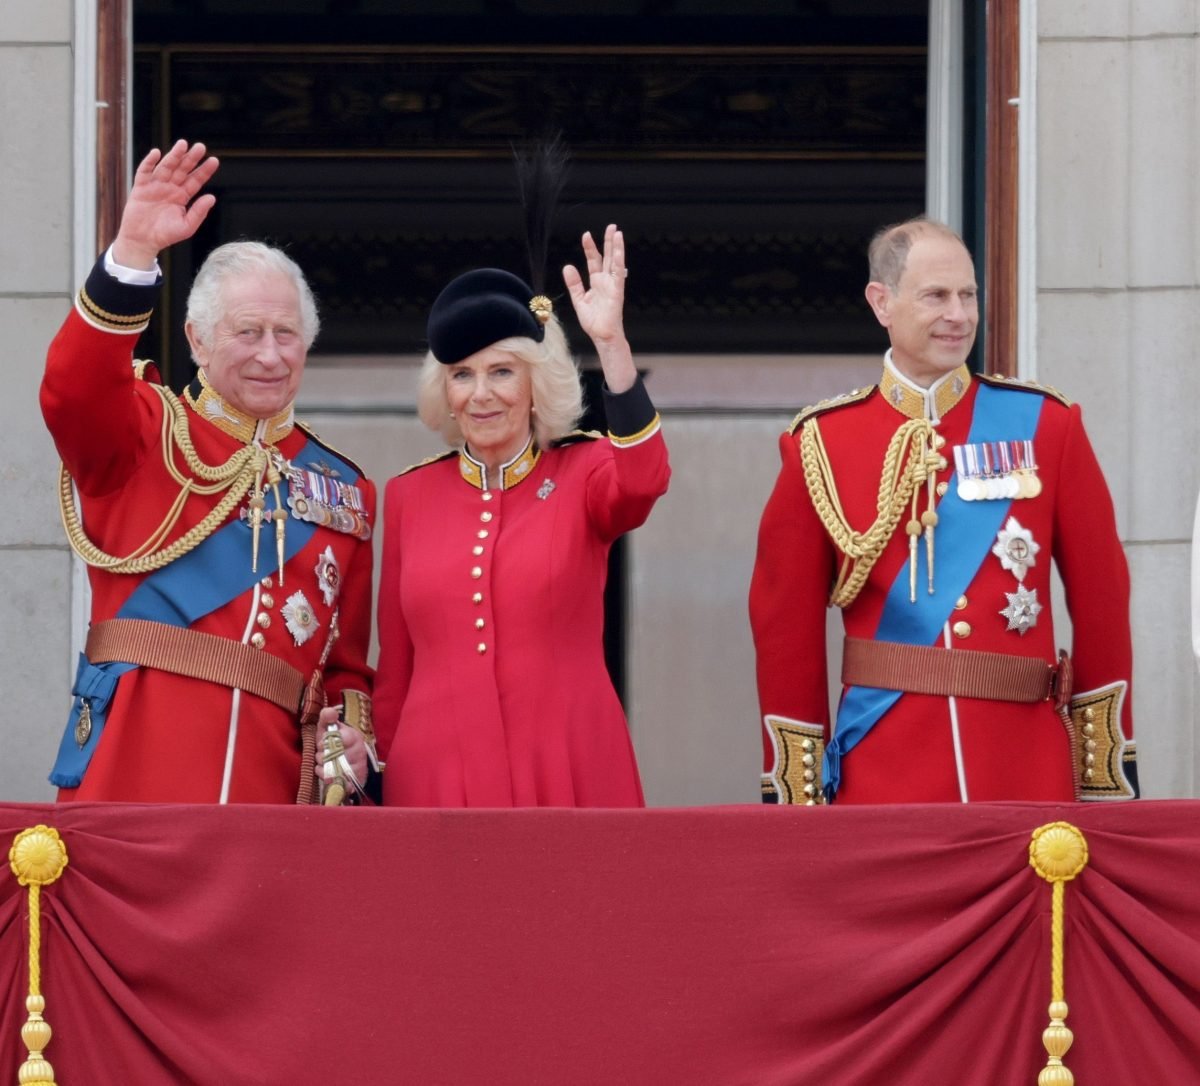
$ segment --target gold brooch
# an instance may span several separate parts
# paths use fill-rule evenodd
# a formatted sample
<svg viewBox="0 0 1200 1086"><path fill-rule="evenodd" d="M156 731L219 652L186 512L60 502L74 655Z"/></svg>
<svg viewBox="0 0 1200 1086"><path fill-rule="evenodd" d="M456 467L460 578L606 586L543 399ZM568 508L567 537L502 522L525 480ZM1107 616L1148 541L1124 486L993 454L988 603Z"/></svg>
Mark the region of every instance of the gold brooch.
<svg viewBox="0 0 1200 1086"><path fill-rule="evenodd" d="M540 323L544 324L548 323L553 310L553 304L550 298L544 295L537 295L529 300L529 307Z"/></svg>

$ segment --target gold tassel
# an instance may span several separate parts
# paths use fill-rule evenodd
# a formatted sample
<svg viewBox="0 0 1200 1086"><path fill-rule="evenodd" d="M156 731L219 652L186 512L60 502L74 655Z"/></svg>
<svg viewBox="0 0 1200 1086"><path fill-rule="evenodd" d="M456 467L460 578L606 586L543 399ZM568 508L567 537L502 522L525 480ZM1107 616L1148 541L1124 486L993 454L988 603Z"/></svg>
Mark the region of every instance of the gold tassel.
<svg viewBox="0 0 1200 1086"><path fill-rule="evenodd" d="M918 562L918 540L923 530L921 522L917 516L918 487L913 488L911 500L911 514L906 526L906 532L908 536L909 564L910 602L916 603L916 594Z"/></svg>
<svg viewBox="0 0 1200 1086"><path fill-rule="evenodd" d="M285 529L287 514L282 501L279 487L281 476L272 456L268 461L266 472L267 481L273 491L275 507L271 516L275 523L276 551L279 580L280 588L284 586L285 542Z"/></svg>
<svg viewBox="0 0 1200 1086"><path fill-rule="evenodd" d="M262 494L260 482L255 481L253 497L249 500L250 518L250 523L252 531L252 572L257 574L260 535L263 519L265 502Z"/></svg>
<svg viewBox="0 0 1200 1086"><path fill-rule="evenodd" d="M66 848L55 829L39 824L16 835L9 853L10 865L20 885L29 886L29 994L25 1003L29 1016L20 1033L29 1053L18 1073L18 1083L22 1086L55 1086L53 1067L42 1056L52 1036L52 1030L43 1017L45 1002L40 989L40 890L60 877L68 862Z"/></svg>
<svg viewBox="0 0 1200 1086"><path fill-rule="evenodd" d="M938 515L935 510L936 500L936 468L929 476L927 480L927 509L922 515L921 519L924 531L926 545L928 572L928 592L931 596L935 593L934 576L934 530L939 521Z"/></svg>
<svg viewBox="0 0 1200 1086"><path fill-rule="evenodd" d="M1042 1039L1050 1058L1038 1077L1038 1086L1073 1086L1074 1076L1061 1060L1073 1043L1073 1032L1064 1024L1069 1011L1065 998L1064 975L1064 934L1063 930L1065 883L1075 878L1088 864L1088 852L1086 840L1079 829L1066 822L1054 822L1043 826L1034 831L1029 848L1031 865L1040 876L1052 884L1051 959L1051 1001L1049 1007L1050 1023L1043 1032Z"/></svg>

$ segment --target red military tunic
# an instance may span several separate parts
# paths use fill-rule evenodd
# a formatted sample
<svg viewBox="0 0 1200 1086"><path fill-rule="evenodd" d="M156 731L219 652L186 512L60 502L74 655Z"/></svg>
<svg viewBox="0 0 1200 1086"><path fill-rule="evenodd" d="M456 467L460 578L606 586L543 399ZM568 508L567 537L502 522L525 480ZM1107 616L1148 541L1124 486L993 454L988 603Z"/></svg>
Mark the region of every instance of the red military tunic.
<svg viewBox="0 0 1200 1086"><path fill-rule="evenodd" d="M1130 697L1129 577L1108 491L1077 409L1045 389L993 382L1021 397L1038 397L1028 406L1037 422L1033 442L1041 493L1011 502L1008 513L1039 549L1021 580L989 550L932 642L946 651L980 650L1041 659L1049 669L1057 657L1050 607L1050 557L1060 571L1073 624L1074 704L1081 730L1075 767L1069 732L1050 700L1031 703L903 692L842 760L837 802L915 802L973 800L1072 800L1077 772L1084 780L1084 799L1133 792L1134 770ZM780 440L782 469L763 515L750 597L764 746L764 800L803 802L821 792L821 750L833 737L828 702L824 612L844 557L818 513L806 478L800 424L815 417L847 524L864 533L877 517L882 466L890 440L908 417L933 417L945 459L937 494L957 485L953 447L967 445L981 385L963 367L937 382L927 396L886 366L883 384L809 409ZM898 578L908 601L908 507L857 596L843 611L844 631L851 637L876 639L887 596ZM1118 786L1108 791L1088 789L1097 749L1105 754L1104 717L1108 714ZM1021 585L1042 604L1032 624L1010 622L1009 598ZM937 541L945 526L934 528L935 580L941 555ZM926 508L922 486L917 510Z"/></svg>
<svg viewBox="0 0 1200 1086"><path fill-rule="evenodd" d="M59 452L78 490L84 531L101 550L116 556L130 555L154 535L182 490L164 458L164 399L149 382L136 378L131 357L137 335L145 326L158 289L123 285L97 267L51 346L41 393L42 410ZM189 802L294 802L302 768L297 713L243 690L142 666L121 675L81 782L60 791L60 799ZM279 577L273 524L262 531L257 576L250 572L249 530L235 565L248 586L190 624L191 629L250 645L285 661L306 677L321 667L328 700L351 699L369 712L371 672L368 666L372 565L370 536L360 522L358 535L318 525ZM224 463L253 437L256 424L197 381L184 400L188 436L200 459L211 466ZM258 427L262 442L289 459L304 453L306 464L347 463L292 422L291 408ZM151 573L120 574L90 567L93 624L117 615ZM219 503L223 491L211 494L191 493L164 545L183 536ZM374 522L374 489L359 476L353 482L358 517L368 528ZM51 778L64 785L79 774L58 769ZM176 471L189 474L177 448L171 457ZM221 570L214 570L205 585L219 590ZM298 532L311 526L289 518L286 526ZM239 520L235 507L223 523Z"/></svg>
<svg viewBox="0 0 1200 1086"><path fill-rule="evenodd" d="M603 592L611 543L642 523L667 485L670 469L656 414L640 385L620 396L607 395L610 431L612 440L584 437L540 451L532 443L493 480L467 453L446 455L390 480L385 495L385 537L378 612L380 649L375 692L376 725L381 754L385 757L384 803L411 806L640 806L644 801L625 718L605 665L603 653Z"/></svg>

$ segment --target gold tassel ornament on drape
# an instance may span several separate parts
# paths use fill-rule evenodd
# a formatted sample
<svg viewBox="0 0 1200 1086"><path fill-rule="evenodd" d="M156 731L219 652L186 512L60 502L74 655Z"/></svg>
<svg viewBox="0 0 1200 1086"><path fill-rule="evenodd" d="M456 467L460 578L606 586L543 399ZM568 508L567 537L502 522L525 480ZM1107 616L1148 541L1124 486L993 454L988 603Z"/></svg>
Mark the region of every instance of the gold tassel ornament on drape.
<svg viewBox="0 0 1200 1086"><path fill-rule="evenodd" d="M42 1016L46 1004L40 990L41 978L40 951L41 940L40 919L40 890L60 877L68 862L66 848L57 831L43 824L17 834L9 853L9 862L19 884L28 887L29 941L29 994L25 1003L29 1016L20 1033L29 1053L18 1073L18 1086L55 1086L52 1067L42 1056L51 1038L51 1028Z"/></svg>
<svg viewBox="0 0 1200 1086"><path fill-rule="evenodd" d="M1040 876L1052 884L1051 954L1051 1002L1049 1006L1050 1023L1043 1032L1043 1043L1050 1057L1037 1079L1038 1086L1074 1086L1074 1076L1061 1060L1073 1043L1073 1033L1064 1023L1068 1013L1064 987L1064 909L1065 883L1075 878L1088 864L1088 852L1086 840L1079 829L1066 822L1055 822L1043 826L1034 831L1029 848L1030 864Z"/></svg>

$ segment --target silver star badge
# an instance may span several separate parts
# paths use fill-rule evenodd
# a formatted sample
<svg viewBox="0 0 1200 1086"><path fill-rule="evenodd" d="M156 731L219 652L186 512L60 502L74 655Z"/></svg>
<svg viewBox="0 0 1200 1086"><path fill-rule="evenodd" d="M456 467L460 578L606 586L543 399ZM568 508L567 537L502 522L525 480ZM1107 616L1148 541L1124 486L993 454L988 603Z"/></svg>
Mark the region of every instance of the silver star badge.
<svg viewBox="0 0 1200 1086"><path fill-rule="evenodd" d="M319 557L315 570L316 576L323 595L324 601L327 606L332 606L340 591L340 568L331 547L327 546Z"/></svg>
<svg viewBox="0 0 1200 1086"><path fill-rule="evenodd" d="M1012 571L1019 581L1023 581L1029 567L1036 564L1036 555L1041 547L1035 542L1030 531L1022 526L1013 516L1009 516L1004 527L998 534L997 541L991 552L998 557L1004 569Z"/></svg>
<svg viewBox="0 0 1200 1086"><path fill-rule="evenodd" d="M537 492L537 497L542 500L546 500L557 485L551 479L546 478L540 486Z"/></svg>
<svg viewBox="0 0 1200 1086"><path fill-rule="evenodd" d="M321 624L309 602L302 591L298 591L289 597L281 610L285 623L297 646L301 646L312 637Z"/></svg>
<svg viewBox="0 0 1200 1086"><path fill-rule="evenodd" d="M1007 631L1017 630L1022 637L1030 628L1036 625L1037 617L1043 607L1037 600L1037 589L1029 590L1019 584L1015 593L1005 593L1009 605L998 613L1008 620Z"/></svg>

